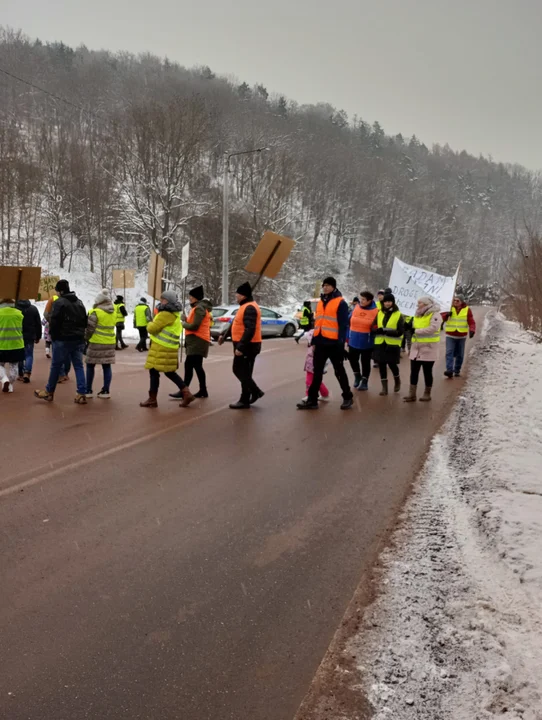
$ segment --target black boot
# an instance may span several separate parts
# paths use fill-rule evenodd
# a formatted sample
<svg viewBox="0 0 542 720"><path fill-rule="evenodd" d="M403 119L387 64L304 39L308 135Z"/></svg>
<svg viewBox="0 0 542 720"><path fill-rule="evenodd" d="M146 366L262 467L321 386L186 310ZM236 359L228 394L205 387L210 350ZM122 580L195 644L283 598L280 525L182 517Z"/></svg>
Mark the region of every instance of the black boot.
<svg viewBox="0 0 542 720"><path fill-rule="evenodd" d="M200 399L204 399L209 397L208 393L206 388L201 388L198 392L194 394L194 397Z"/></svg>
<svg viewBox="0 0 542 720"><path fill-rule="evenodd" d="M353 395L348 398L343 400L343 402L340 407L341 410L348 410L352 408L353 406Z"/></svg>
<svg viewBox="0 0 542 720"><path fill-rule="evenodd" d="M250 406L251 407L249 402L245 402L241 399L235 403L230 404L229 407L231 409L250 409Z"/></svg>
<svg viewBox="0 0 542 720"><path fill-rule="evenodd" d="M394 377L394 392L400 392L401 388L401 380L399 375L395 376Z"/></svg>
<svg viewBox="0 0 542 720"><path fill-rule="evenodd" d="M258 389L257 392L253 393L251 396L250 400L250 404L253 404L258 400L264 397L265 393L262 390Z"/></svg>
<svg viewBox="0 0 542 720"><path fill-rule="evenodd" d="M354 382L353 387L356 389L358 389L360 385L362 380L362 376L361 373L355 373L354 376Z"/></svg>

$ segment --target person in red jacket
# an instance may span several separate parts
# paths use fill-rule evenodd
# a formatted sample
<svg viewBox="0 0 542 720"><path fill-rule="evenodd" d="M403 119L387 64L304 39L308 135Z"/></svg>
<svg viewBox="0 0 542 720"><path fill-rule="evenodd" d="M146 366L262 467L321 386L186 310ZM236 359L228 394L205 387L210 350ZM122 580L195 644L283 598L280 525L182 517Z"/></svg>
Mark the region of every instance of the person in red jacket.
<svg viewBox="0 0 542 720"><path fill-rule="evenodd" d="M453 300L451 312L441 314L445 323L446 341L446 367L445 376L449 378L460 377L461 368L463 364L467 337L473 338L476 331L476 325L472 311L465 301L463 296L456 294Z"/></svg>

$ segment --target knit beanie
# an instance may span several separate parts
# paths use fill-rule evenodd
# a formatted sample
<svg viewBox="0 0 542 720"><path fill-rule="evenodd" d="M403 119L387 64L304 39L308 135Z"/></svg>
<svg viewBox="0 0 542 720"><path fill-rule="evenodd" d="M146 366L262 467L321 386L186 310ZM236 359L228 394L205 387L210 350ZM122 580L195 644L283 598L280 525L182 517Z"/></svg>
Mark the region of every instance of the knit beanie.
<svg viewBox="0 0 542 720"><path fill-rule="evenodd" d="M143 297L140 298L140 303L147 304L147 299Z"/></svg>
<svg viewBox="0 0 542 720"><path fill-rule="evenodd" d="M329 285L333 287L335 290L337 287L337 283L334 277L329 276L324 279L322 285Z"/></svg>
<svg viewBox="0 0 542 720"><path fill-rule="evenodd" d="M188 294L192 297L199 301L203 299L204 297L204 289L202 285L200 285L190 290Z"/></svg>
<svg viewBox="0 0 542 720"><path fill-rule="evenodd" d="M123 296L119 295L117 295L116 298L115 303L123 303L124 301L124 300Z"/></svg>
<svg viewBox="0 0 542 720"><path fill-rule="evenodd" d="M178 302L177 293L174 291L164 291L160 294L160 298L165 300L170 304L174 305Z"/></svg>
<svg viewBox="0 0 542 720"><path fill-rule="evenodd" d="M95 298L94 303L95 306L100 305L106 303L111 303L111 297L108 289L102 289Z"/></svg>
<svg viewBox="0 0 542 720"><path fill-rule="evenodd" d="M393 292L392 288L389 288L389 287L384 290L384 294L393 294Z"/></svg>
<svg viewBox="0 0 542 720"><path fill-rule="evenodd" d="M390 292L386 292L386 293L383 298L383 302L391 302L395 303L395 296Z"/></svg>
<svg viewBox="0 0 542 720"><path fill-rule="evenodd" d="M55 287L55 290L60 293L65 293L70 292L70 288L69 283L67 280L62 279L57 282L57 283Z"/></svg>
<svg viewBox="0 0 542 720"><path fill-rule="evenodd" d="M251 285L248 283L250 282L246 282L242 284L237 288L237 294L241 295L245 297L251 297L252 295L252 290Z"/></svg>
<svg viewBox="0 0 542 720"><path fill-rule="evenodd" d="M379 289L377 292L377 295L385 295L386 293L387 292L383 289Z"/></svg>

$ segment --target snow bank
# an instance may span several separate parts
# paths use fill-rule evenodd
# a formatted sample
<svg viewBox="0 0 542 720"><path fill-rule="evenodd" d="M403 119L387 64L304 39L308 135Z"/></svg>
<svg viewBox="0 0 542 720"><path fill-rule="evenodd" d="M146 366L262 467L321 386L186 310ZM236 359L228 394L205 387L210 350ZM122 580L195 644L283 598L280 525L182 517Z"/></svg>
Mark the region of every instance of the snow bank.
<svg viewBox="0 0 542 720"><path fill-rule="evenodd" d="M484 330L486 335L470 367L469 381L442 433L436 436L418 486L408 503L401 529L395 533L392 547L383 554L379 597L366 611L359 635L351 640L346 650L356 661L363 681L355 688L370 699L376 720L474 720L497 718L504 720L539 720L542 716L542 347L532 336L493 312L489 314Z"/></svg>

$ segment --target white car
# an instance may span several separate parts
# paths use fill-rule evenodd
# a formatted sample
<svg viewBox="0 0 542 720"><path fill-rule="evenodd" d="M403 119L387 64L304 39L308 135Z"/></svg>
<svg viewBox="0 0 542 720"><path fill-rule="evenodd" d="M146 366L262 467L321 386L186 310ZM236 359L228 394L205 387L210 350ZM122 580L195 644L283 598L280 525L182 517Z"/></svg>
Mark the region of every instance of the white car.
<svg viewBox="0 0 542 720"><path fill-rule="evenodd" d="M297 324L294 318L284 316L277 312L269 308L260 306L261 313L262 337L271 337L276 336L289 337L293 337L297 329ZM225 331L226 324L231 324L235 315L239 308L238 304L237 305L219 306L212 309L214 325L211 329L211 335L215 339Z"/></svg>

